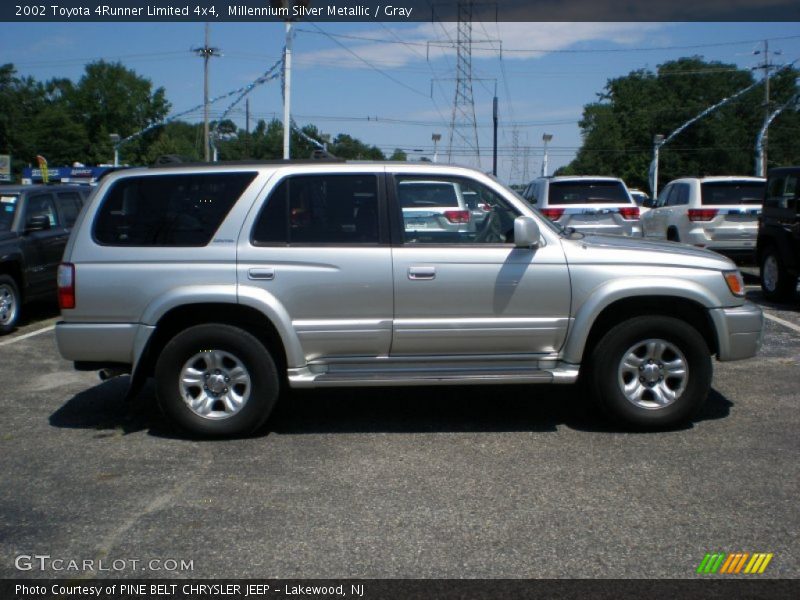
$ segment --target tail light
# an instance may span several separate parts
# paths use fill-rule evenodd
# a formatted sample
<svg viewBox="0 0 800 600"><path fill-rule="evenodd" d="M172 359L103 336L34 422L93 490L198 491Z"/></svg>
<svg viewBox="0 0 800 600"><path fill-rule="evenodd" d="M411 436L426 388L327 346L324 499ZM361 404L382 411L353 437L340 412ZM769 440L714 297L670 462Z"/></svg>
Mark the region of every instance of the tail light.
<svg viewBox="0 0 800 600"><path fill-rule="evenodd" d="M691 221L709 221L713 219L717 214L719 210L713 209L689 209L687 212L688 219Z"/></svg>
<svg viewBox="0 0 800 600"><path fill-rule="evenodd" d="M618 210L623 219L628 220L636 220L640 218L640 212L639 207L622 207Z"/></svg>
<svg viewBox="0 0 800 600"><path fill-rule="evenodd" d="M554 208L544 208L539 210L544 216L551 220L558 220L564 214L564 209Z"/></svg>
<svg viewBox="0 0 800 600"><path fill-rule="evenodd" d="M470 222L470 210L450 210L443 213L445 218L451 223L461 224L465 224Z"/></svg>
<svg viewBox="0 0 800 600"><path fill-rule="evenodd" d="M57 275L58 300L60 309L75 309L75 268L73 263L61 263L58 268Z"/></svg>
<svg viewBox="0 0 800 600"><path fill-rule="evenodd" d="M490 212L492 209L491 205L487 203L479 203L477 207L485 212Z"/></svg>

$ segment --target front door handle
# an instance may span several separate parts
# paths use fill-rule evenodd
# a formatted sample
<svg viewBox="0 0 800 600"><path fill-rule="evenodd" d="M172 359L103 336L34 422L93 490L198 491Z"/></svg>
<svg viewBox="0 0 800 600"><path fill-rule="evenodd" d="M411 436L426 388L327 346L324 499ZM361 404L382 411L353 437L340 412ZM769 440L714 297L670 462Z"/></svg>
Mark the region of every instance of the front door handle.
<svg viewBox="0 0 800 600"><path fill-rule="evenodd" d="M429 266L431 267L409 267L408 272L408 278L412 280L430 280L435 279L436 274L435 267Z"/></svg>
<svg viewBox="0 0 800 600"><path fill-rule="evenodd" d="M248 278L252 280L273 280L275 277L275 272L274 268L251 268L248 272Z"/></svg>

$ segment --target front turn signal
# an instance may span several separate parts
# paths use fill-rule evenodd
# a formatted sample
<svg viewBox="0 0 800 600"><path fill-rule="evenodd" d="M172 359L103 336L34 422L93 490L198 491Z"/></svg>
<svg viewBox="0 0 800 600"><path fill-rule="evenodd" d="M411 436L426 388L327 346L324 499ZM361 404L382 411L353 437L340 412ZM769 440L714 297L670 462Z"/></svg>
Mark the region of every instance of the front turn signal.
<svg viewBox="0 0 800 600"><path fill-rule="evenodd" d="M745 296L745 289L743 279L741 273L737 270L733 271L729 271L723 272L724 278L731 293L735 296L741 297Z"/></svg>

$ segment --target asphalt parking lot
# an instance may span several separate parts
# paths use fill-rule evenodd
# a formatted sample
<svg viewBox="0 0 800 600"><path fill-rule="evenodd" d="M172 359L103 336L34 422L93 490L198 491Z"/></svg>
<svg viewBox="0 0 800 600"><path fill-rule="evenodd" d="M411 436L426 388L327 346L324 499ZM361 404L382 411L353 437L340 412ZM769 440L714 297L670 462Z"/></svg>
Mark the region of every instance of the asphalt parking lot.
<svg viewBox="0 0 800 600"><path fill-rule="evenodd" d="M0 339L1 427L0 432L0 577L52 577L499 578L691 578L707 551L775 553L763 577L800 578L800 410L800 306L767 306L753 289L749 295L768 310L763 350L757 358L737 363L716 363L713 391L701 415L688 428L660 433L630 433L605 426L572 388L525 386L307 392L287 397L259 435L234 441L197 441L178 438L155 408L151 385L134 405L122 402L126 379L100 382L94 373L78 373L57 355L50 325L54 317L45 310L11 337ZM50 555L50 559L124 561L124 569L83 573L15 568L19 555ZM166 560L191 561L191 568L166 569Z"/></svg>

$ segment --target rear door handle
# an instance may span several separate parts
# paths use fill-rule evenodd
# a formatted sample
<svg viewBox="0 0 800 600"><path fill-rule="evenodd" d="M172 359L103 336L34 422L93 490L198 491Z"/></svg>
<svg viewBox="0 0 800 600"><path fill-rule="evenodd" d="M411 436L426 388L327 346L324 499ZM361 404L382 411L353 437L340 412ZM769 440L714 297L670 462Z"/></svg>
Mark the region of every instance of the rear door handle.
<svg viewBox="0 0 800 600"><path fill-rule="evenodd" d="M248 278L252 280L273 280L275 277L275 272L274 268L251 268L248 272Z"/></svg>
<svg viewBox="0 0 800 600"><path fill-rule="evenodd" d="M409 267L408 272L408 278L414 280L430 280L435 279L436 272L435 267L429 266L431 267Z"/></svg>

